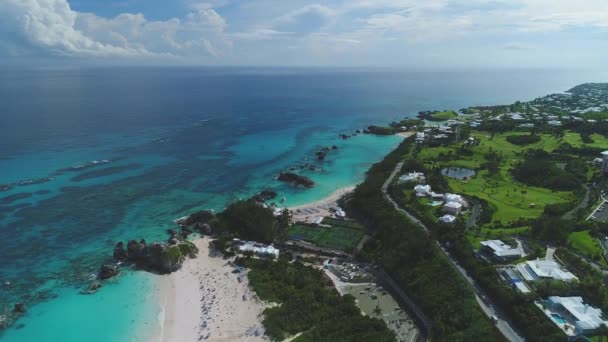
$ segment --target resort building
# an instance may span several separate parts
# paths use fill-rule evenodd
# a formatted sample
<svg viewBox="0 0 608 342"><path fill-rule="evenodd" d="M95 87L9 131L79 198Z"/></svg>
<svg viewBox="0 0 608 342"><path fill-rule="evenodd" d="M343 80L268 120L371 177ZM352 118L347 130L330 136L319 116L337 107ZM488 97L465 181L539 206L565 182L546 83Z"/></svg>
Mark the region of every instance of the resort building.
<svg viewBox="0 0 608 342"><path fill-rule="evenodd" d="M457 202L448 202L443 206L444 211L450 214L455 215L459 214L462 209L463 205L461 203Z"/></svg>
<svg viewBox="0 0 608 342"><path fill-rule="evenodd" d="M523 251L517 248L514 248L506 244L500 240L488 240L486 241L482 241L480 251L485 252L492 256L494 258L499 261L507 261L517 259L523 255Z"/></svg>
<svg viewBox="0 0 608 342"><path fill-rule="evenodd" d="M558 263L552 260L546 260L538 259L540 260L527 261L516 265L517 272L527 281L536 281L544 279L552 279L568 282L579 279L575 275L568 271L563 270Z"/></svg>
<svg viewBox="0 0 608 342"><path fill-rule="evenodd" d="M425 180L425 176L423 173L419 172L410 172L412 173L405 174L399 177L399 183L412 182L410 181L419 182L424 182Z"/></svg>
<svg viewBox="0 0 608 342"><path fill-rule="evenodd" d="M266 246L262 244L252 241L247 241L238 247L239 252L252 252L259 256L277 258L279 257L279 250L272 246Z"/></svg>
<svg viewBox="0 0 608 342"><path fill-rule="evenodd" d="M602 158L601 170L602 174L608 174L608 151L601 152Z"/></svg>
<svg viewBox="0 0 608 342"><path fill-rule="evenodd" d="M467 206L468 203L467 202L461 195L455 194L447 193L445 194L444 195L444 199L446 203L452 202L456 202L461 204L463 206Z"/></svg>
<svg viewBox="0 0 608 342"><path fill-rule="evenodd" d="M417 197L426 197L431 191L431 186L429 185L416 185L414 188Z"/></svg>
<svg viewBox="0 0 608 342"><path fill-rule="evenodd" d="M451 224L451 223L455 222L456 218L456 217L452 215L446 214L438 219L439 221L439 222Z"/></svg>
<svg viewBox="0 0 608 342"><path fill-rule="evenodd" d="M603 324L608 325L601 310L590 306L584 303L582 297L566 297L552 296L543 302L543 312L568 335L573 336L584 334L592 334Z"/></svg>

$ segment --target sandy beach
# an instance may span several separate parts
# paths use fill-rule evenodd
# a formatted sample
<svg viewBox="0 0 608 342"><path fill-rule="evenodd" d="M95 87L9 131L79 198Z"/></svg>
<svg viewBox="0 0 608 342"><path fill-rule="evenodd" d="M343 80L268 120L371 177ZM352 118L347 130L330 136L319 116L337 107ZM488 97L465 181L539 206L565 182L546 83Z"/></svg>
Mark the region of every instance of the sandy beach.
<svg viewBox="0 0 608 342"><path fill-rule="evenodd" d="M396 133L396 135L406 138L408 138L416 133L414 132L409 131L407 132L402 132Z"/></svg>
<svg viewBox="0 0 608 342"><path fill-rule="evenodd" d="M263 334L264 330L261 323L264 306L257 298L249 287L246 275L242 275L239 282L239 274L231 273L234 269L227 261L209 249L209 238L205 237L194 241L199 249L198 258L186 260L180 270L162 278L159 295L161 310L159 315L160 333L151 340L157 342L222 341L264 341Z"/></svg>
<svg viewBox="0 0 608 342"><path fill-rule="evenodd" d="M329 217L333 216L329 209L338 206L337 201L343 196L351 192L355 189L355 186L349 186L337 190L330 195L318 201L313 202L298 206L291 207L287 208L292 212L293 220L305 222L321 216L325 217Z"/></svg>

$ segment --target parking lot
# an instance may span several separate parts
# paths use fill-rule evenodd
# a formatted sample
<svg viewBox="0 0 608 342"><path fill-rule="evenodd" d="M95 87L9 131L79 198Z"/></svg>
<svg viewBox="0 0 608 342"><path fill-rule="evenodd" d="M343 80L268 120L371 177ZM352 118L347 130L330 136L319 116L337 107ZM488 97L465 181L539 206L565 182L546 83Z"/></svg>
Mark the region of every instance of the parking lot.
<svg viewBox="0 0 608 342"><path fill-rule="evenodd" d="M608 205L607 203L604 199L601 204L596 208L588 218L590 220L598 221L603 222L608 222Z"/></svg>
<svg viewBox="0 0 608 342"><path fill-rule="evenodd" d="M406 342L410 342L414 341L418 335L418 331L414 323L405 311L403 311L393 297L384 289L377 285L365 284L367 285L354 285L346 288L347 292L355 297L358 305L364 313L372 317L382 318L390 329L394 331L397 336L398 341ZM380 312L375 312L376 307L380 308Z"/></svg>

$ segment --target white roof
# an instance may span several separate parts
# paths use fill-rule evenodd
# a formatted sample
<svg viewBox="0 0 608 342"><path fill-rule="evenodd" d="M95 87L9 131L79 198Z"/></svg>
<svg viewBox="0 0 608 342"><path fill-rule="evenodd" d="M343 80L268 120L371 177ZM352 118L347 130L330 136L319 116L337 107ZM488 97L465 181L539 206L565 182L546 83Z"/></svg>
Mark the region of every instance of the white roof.
<svg viewBox="0 0 608 342"><path fill-rule="evenodd" d="M582 297L568 297L550 296L549 301L555 304L559 304L576 319L576 326L582 329L593 329L597 328L602 324L608 324L608 321L604 321L602 318L603 315L601 310L584 304Z"/></svg>
<svg viewBox="0 0 608 342"><path fill-rule="evenodd" d="M414 188L415 191L419 193L427 193L431 191L431 186L429 185L416 185Z"/></svg>
<svg viewBox="0 0 608 342"><path fill-rule="evenodd" d="M462 208L462 204L458 202L449 202L445 204L444 207L456 209L460 209Z"/></svg>
<svg viewBox="0 0 608 342"><path fill-rule="evenodd" d="M500 240L489 240L485 241L481 241L481 245L490 248L496 256L517 256L521 255L520 251L506 244Z"/></svg>
<svg viewBox="0 0 608 342"><path fill-rule="evenodd" d="M605 151L600 154L604 155L608 155L608 151Z"/></svg>
<svg viewBox="0 0 608 342"><path fill-rule="evenodd" d="M456 217L452 215L447 214L439 218L439 221L446 223L451 223L455 221L456 219Z"/></svg>
<svg viewBox="0 0 608 342"><path fill-rule="evenodd" d="M578 279L575 275L568 271L562 270L559 264L552 260L537 260L527 261L517 265L516 268L526 281L534 281L543 278L550 278L563 281L570 281Z"/></svg>
<svg viewBox="0 0 608 342"><path fill-rule="evenodd" d="M444 200L447 202L457 202L461 204L465 204L466 202L466 200L460 195L456 194L446 193L444 196Z"/></svg>

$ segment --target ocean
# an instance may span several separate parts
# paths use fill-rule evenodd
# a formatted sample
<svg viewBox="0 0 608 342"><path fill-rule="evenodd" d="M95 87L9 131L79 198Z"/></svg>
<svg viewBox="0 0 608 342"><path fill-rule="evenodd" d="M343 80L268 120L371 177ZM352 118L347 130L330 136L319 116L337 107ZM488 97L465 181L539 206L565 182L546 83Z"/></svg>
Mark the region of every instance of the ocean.
<svg viewBox="0 0 608 342"><path fill-rule="evenodd" d="M133 239L166 240L166 229L175 227L173 220L194 211L204 209L222 210L229 201L250 196L266 188L273 188L287 199L285 205L297 205L323 198L339 188L361 182L366 170L400 142L401 137L358 135L344 141L338 135L414 115L419 110L458 109L466 106L504 104L566 90L579 83L606 80L607 73L551 70L423 71L416 72L386 69L260 68L167 68L155 67L0 68L0 184L11 185L9 190L0 191L0 315L6 315L18 301L26 304L27 312L14 325L0 332L1 341L147 341L157 328L161 310L154 295L159 276L127 270L92 295L78 294L87 286L103 261L110 258L115 241ZM311 190L297 189L275 181L276 174L293 166L318 184ZM314 153L323 147L336 145L324 161L317 161Z"/></svg>

